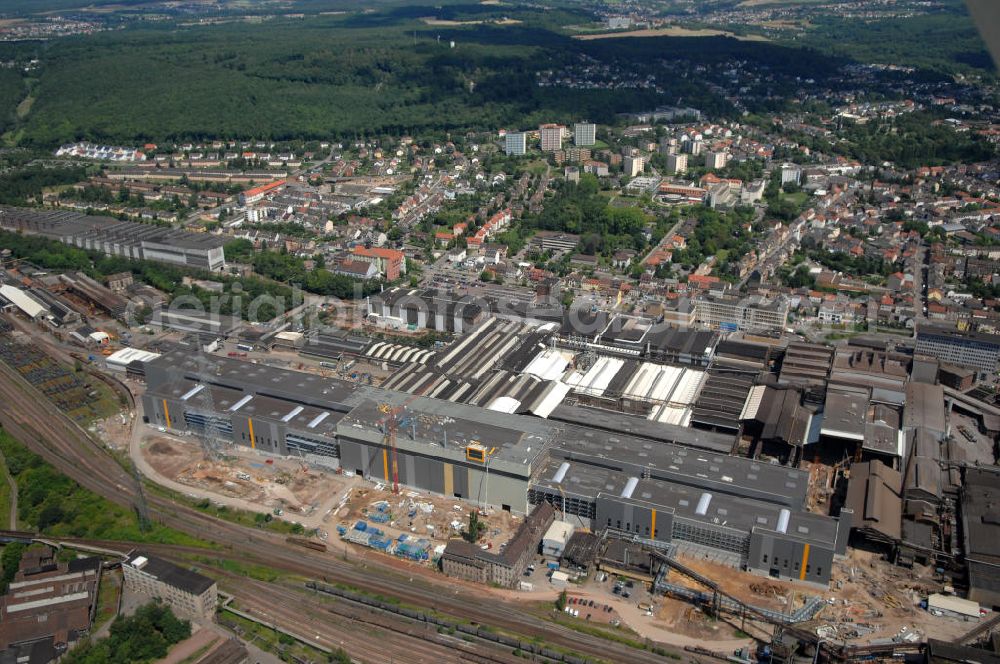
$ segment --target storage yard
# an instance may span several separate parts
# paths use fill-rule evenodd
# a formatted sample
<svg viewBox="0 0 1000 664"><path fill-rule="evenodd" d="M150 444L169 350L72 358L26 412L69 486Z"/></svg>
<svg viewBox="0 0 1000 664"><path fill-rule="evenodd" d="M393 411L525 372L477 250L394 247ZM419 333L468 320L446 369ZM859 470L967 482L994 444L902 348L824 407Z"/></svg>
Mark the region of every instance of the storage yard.
<svg viewBox="0 0 1000 664"><path fill-rule="evenodd" d="M4 322L0 320L0 360L14 369L30 383L37 388L59 408L80 424L88 424L118 411L120 406L115 396L105 384L84 373L78 373L64 366L36 348L28 337L14 330Z"/></svg>

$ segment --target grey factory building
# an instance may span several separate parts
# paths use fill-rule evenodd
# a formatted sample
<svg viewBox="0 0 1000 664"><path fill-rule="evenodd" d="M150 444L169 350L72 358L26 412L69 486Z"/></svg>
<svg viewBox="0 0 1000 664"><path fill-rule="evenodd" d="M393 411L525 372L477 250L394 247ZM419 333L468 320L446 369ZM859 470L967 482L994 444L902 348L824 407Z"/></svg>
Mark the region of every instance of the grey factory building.
<svg viewBox="0 0 1000 664"><path fill-rule="evenodd" d="M966 469L961 503L962 525L969 578L969 598L986 606L1000 607L1000 557L996 543L1000 537L1000 520L995 509L1000 496L1000 475L990 469Z"/></svg>
<svg viewBox="0 0 1000 664"><path fill-rule="evenodd" d="M57 210L39 210L9 207L0 207L0 229L47 237L80 248L136 260L149 260L215 271L221 270L225 266L224 238L203 234L193 233L107 217L86 215L76 212Z"/></svg>
<svg viewBox="0 0 1000 664"><path fill-rule="evenodd" d="M542 453L550 430L544 420L514 416L467 405L352 384L309 374L211 356L173 352L147 363L147 391L142 400L148 422L170 429L206 430L211 437L273 454L302 456L319 463L334 464L367 477L390 481L392 462L385 431L387 415L382 409L406 404L406 412L399 422L397 439L399 483L450 496L499 506L521 514L528 512L527 487L533 461Z"/></svg>
<svg viewBox="0 0 1000 664"><path fill-rule="evenodd" d="M974 368L985 376L996 372L1000 363L1000 336L959 330L953 327L925 324L917 328L915 353L937 358L943 362L959 366Z"/></svg>
<svg viewBox="0 0 1000 664"><path fill-rule="evenodd" d="M155 426L207 433L207 437L277 455L294 455L359 473L376 481L391 481L392 455L386 431L389 409L402 405L396 435L399 482L407 486L525 514L543 501L586 526L658 547L704 547L731 557L734 563L757 573L822 585L829 581L833 557L844 552L851 524L849 509L838 520L806 511L808 472L728 455L735 439L731 435L679 426L634 427L638 420L621 413L618 425L610 413L601 426L593 426L585 408L561 404L551 419L503 412L472 405L355 384L310 374L214 356L172 352L146 363L147 390L142 399L146 421Z"/></svg>
<svg viewBox="0 0 1000 664"><path fill-rule="evenodd" d="M414 289L394 288L367 299L366 305L367 315L377 321L395 327L411 326L417 329L429 329L460 334L464 331L471 329L483 319L487 305L483 299L459 295L438 289Z"/></svg>
<svg viewBox="0 0 1000 664"><path fill-rule="evenodd" d="M638 539L662 548L676 546L697 551L700 547L728 553L733 563L760 574L824 585L829 581L834 556L844 554L851 525L849 509L838 520L805 511L809 475L805 471L668 443L658 443L628 435L611 436L583 428L569 427L558 433L544 462L534 473L529 494L532 502L548 501L565 514L586 517L595 530L609 530L626 539Z"/></svg>

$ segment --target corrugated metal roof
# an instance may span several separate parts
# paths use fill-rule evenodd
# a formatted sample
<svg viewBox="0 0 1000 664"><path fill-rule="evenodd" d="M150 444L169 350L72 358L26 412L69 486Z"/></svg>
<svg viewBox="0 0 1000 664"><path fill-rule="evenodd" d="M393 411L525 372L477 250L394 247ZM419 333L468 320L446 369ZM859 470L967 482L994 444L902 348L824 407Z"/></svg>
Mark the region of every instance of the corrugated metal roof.
<svg viewBox="0 0 1000 664"><path fill-rule="evenodd" d="M32 298L24 291L8 284L5 284L0 287L0 295L9 301L25 314L31 318L36 318L44 313L48 310Z"/></svg>
<svg viewBox="0 0 1000 664"><path fill-rule="evenodd" d="M749 393L744 404L742 411L739 418L741 420L753 419L755 418L763 396L766 390L766 386L762 385L757 385L752 388Z"/></svg>

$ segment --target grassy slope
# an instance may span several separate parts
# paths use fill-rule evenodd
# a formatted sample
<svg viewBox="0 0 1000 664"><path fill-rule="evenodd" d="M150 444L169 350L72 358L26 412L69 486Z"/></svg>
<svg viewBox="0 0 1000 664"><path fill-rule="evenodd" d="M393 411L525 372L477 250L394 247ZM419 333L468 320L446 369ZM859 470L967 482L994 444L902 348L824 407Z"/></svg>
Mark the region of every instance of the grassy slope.
<svg viewBox="0 0 1000 664"><path fill-rule="evenodd" d="M132 511L119 506L87 490L57 471L40 457L28 450L5 431L0 430L0 448L19 489L18 516L22 529L38 529L46 535L180 544L197 546L201 544L198 540L154 523L149 531L144 532L139 528L137 517ZM109 458L107 463L115 463Z"/></svg>

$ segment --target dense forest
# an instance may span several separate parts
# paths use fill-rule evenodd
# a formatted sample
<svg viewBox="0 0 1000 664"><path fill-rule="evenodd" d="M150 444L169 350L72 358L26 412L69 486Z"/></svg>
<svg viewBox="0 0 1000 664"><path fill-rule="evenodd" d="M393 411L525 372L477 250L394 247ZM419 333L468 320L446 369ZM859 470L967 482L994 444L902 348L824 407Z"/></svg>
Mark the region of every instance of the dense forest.
<svg viewBox="0 0 1000 664"><path fill-rule="evenodd" d="M862 21L831 15L817 17L810 21L809 40L814 47L834 54L843 55L859 61L892 64L902 64L946 72L975 69L995 71L992 61L964 5L959 0L951 0L928 14L883 20Z"/></svg>
<svg viewBox="0 0 1000 664"><path fill-rule="evenodd" d="M86 167L79 166L50 167L42 165L29 165L9 170L0 177L0 204L13 205L24 205L34 202L40 201L42 193L45 188L74 183L86 178L88 171Z"/></svg>
<svg viewBox="0 0 1000 664"><path fill-rule="evenodd" d="M280 139L341 136L367 132L407 133L430 128L501 126L540 104L533 94L512 104L489 97L491 90L523 87L517 80L525 76L531 81L530 62L538 47L523 43L482 45L470 42L450 49L420 22L416 40L399 27L344 27L343 20L323 16L307 22L274 20L265 26L244 24L171 30L136 29L63 42L49 51L45 70L37 90L38 99L26 125L25 141L46 146L75 139L129 142L170 138L242 137L253 136ZM497 86L495 76L510 76L509 86Z"/></svg>
<svg viewBox="0 0 1000 664"><path fill-rule="evenodd" d="M712 115L732 113L732 104L696 77L664 75L663 63L711 66L735 60L754 63L779 75L768 84L775 95L798 77L822 78L833 73L842 61L806 49L723 38L672 38L578 41L564 34L558 27L586 17L568 10L542 11L537 8L464 4L442 8L416 7L342 16L311 16L301 19L274 18L262 24L245 23L177 28L171 24L143 26L53 42L46 49L31 113L21 124L21 144L47 147L73 140L128 143L218 137L262 137L276 139L345 137L534 125L541 121L572 121L584 117L600 123L614 123L617 113L644 110L680 99ZM663 94L647 89L589 89L539 87L536 82L538 71L580 63L586 57L641 73L659 71ZM521 23L429 26L416 17L435 15L454 20L509 17Z"/></svg>
<svg viewBox="0 0 1000 664"><path fill-rule="evenodd" d="M19 72L0 69L0 129L16 123L19 144L47 148L76 139L131 144L152 141L255 137L287 140L381 134L394 135L532 125L542 121L570 122L585 117L602 124L614 123L617 113L650 109L680 99L712 116L735 116L733 105L703 77L683 73L736 61L772 74L740 97L751 112L779 111L797 97L803 79L825 81L851 60L922 64L942 70L949 63L988 63L970 20L955 11L899 20L846 25L831 17L810 29L810 39L799 42L742 41L723 37L671 37L582 41L571 38L567 26L592 20L583 10L564 4L555 9L513 4L493 5L464 2L414 7L388 0L372 12L351 12L337 16L320 13L322 0L301 2L315 14L218 25L136 22L126 29L49 42L42 48L42 66L31 89L35 101L26 117L15 121L15 107L26 91ZM593 89L537 86L538 73L594 60L641 76L656 75L663 92L635 88ZM421 19L429 15L450 23L430 26Z"/></svg>
<svg viewBox="0 0 1000 664"><path fill-rule="evenodd" d="M13 125L16 116L16 109L24 94L24 83L20 72L7 68L0 68L0 135Z"/></svg>

